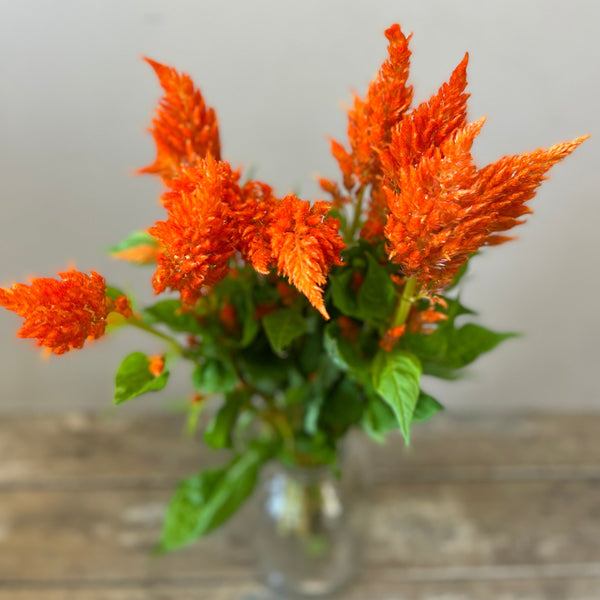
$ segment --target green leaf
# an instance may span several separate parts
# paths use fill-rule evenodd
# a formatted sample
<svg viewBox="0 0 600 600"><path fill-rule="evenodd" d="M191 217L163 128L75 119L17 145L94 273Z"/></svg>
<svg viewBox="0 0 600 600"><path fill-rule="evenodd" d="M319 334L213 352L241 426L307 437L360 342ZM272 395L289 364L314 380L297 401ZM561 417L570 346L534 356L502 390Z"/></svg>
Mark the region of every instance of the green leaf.
<svg viewBox="0 0 600 600"><path fill-rule="evenodd" d="M304 411L304 417L303 428L306 433L312 436L316 434L318 430L318 423L321 410L324 401L324 397L320 394L311 396L305 404Z"/></svg>
<svg viewBox="0 0 600 600"><path fill-rule="evenodd" d="M431 396L421 391L412 418L413 422L421 422L427 420L439 411L445 408L435 399Z"/></svg>
<svg viewBox="0 0 600 600"><path fill-rule="evenodd" d="M262 393L270 396L280 389L287 389L289 386L287 382L288 374L293 366L292 362L289 358L284 359L274 354L270 345L263 335L251 347L243 350L239 356L239 362L242 372L244 380L250 383Z"/></svg>
<svg viewBox="0 0 600 600"><path fill-rule="evenodd" d="M113 301L117 300L118 298L122 296L126 296L125 292L124 292L120 289L116 287L110 286L109 287L107 284L105 293L108 298Z"/></svg>
<svg viewBox="0 0 600 600"><path fill-rule="evenodd" d="M208 425L204 435L204 439L208 445L214 449L227 448L232 447L232 430L237 420L241 408L246 396L241 393L232 393L227 395L224 403L211 420Z"/></svg>
<svg viewBox="0 0 600 600"><path fill-rule="evenodd" d="M370 362L361 355L359 349L348 340L342 336L338 325L335 321L326 325L323 341L324 346L327 353L334 365L343 371L351 373L360 381L365 382L370 382L371 378L371 367Z"/></svg>
<svg viewBox="0 0 600 600"><path fill-rule="evenodd" d="M320 411L320 421L332 428L336 435L342 435L350 426L360 422L365 406L362 393L358 385L346 377L343 377L338 383L329 395L326 396Z"/></svg>
<svg viewBox="0 0 600 600"><path fill-rule="evenodd" d="M452 335L449 341L446 359L446 364L452 368L460 368L469 364L482 354L491 350L503 341L510 338L519 336L514 333L497 333L475 324L467 324L462 327L454 330Z"/></svg>
<svg viewBox="0 0 600 600"><path fill-rule="evenodd" d="M166 369L156 378L149 370L150 358L142 352L134 352L126 357L121 364L116 374L114 401L117 405L147 392L160 390L164 388L167 382L170 373Z"/></svg>
<svg viewBox="0 0 600 600"><path fill-rule="evenodd" d="M124 240L116 245L108 248L108 252L112 255L118 257L121 255L126 255L127 251L144 246L149 246L153 248L158 248L159 244L157 240L146 231L137 231L132 233ZM146 263L137 263L140 264L148 264Z"/></svg>
<svg viewBox="0 0 600 600"><path fill-rule="evenodd" d="M166 299L146 308L143 312L143 318L146 323L151 324L158 323L166 325L172 330L177 332L194 333L201 333L202 329L199 322L193 314L183 311L181 301L174 299Z"/></svg>
<svg viewBox="0 0 600 600"><path fill-rule="evenodd" d="M459 299L451 299L447 310L448 320L440 323L434 332L429 335L412 334L408 333L403 339L404 346L419 357L423 366L423 373L446 379L455 379L460 375L456 371L471 363L482 354L491 350L504 340L519 336L514 333L497 333L476 324L467 324L456 329L455 322L457 316L474 313L459 303Z"/></svg>
<svg viewBox="0 0 600 600"><path fill-rule="evenodd" d="M375 357L373 364L373 387L386 403L391 407L395 414L406 442L408 445L410 438L410 425L419 394L419 381L422 370L420 362L416 356L408 352L396 349L390 352L380 351Z"/></svg>
<svg viewBox="0 0 600 600"><path fill-rule="evenodd" d="M301 314L290 308L283 308L265 315L262 322L268 339L274 351L278 354L294 340L305 333L307 329L306 321Z"/></svg>
<svg viewBox="0 0 600 600"><path fill-rule="evenodd" d="M206 470L192 477L183 480L179 485L168 507L159 548L161 552L171 551L192 542L221 525L233 514L250 495L255 487L261 466L272 454L264 448L252 446L243 454L237 457L224 467Z"/></svg>
<svg viewBox="0 0 600 600"><path fill-rule="evenodd" d="M236 372L232 365L215 358L207 358L204 363L197 366L192 375L192 380L194 387L198 392L207 394L216 393L221 393L225 394L234 390L236 386L238 379Z"/></svg>
<svg viewBox="0 0 600 600"><path fill-rule="evenodd" d="M371 323L387 323L394 311L396 296L396 290L389 274L377 261L371 254L367 254L367 261L368 265L364 280L358 292L357 298L358 306L361 318Z"/></svg>
<svg viewBox="0 0 600 600"><path fill-rule="evenodd" d="M362 429L374 440L378 443L384 443L386 434L399 428L398 420L392 408L377 395L368 385L365 389L367 400L367 404L365 408L361 422Z"/></svg>
<svg viewBox="0 0 600 600"><path fill-rule="evenodd" d="M355 271L348 266L339 272L331 274L329 278L333 304L337 308L346 316L361 317L361 311L358 302L357 294L351 288L352 277Z"/></svg>

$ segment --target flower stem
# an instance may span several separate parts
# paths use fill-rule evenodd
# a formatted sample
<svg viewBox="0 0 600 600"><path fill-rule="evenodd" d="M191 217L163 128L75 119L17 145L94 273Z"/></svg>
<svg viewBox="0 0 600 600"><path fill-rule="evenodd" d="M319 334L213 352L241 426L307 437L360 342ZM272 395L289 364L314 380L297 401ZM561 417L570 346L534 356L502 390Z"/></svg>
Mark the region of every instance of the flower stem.
<svg viewBox="0 0 600 600"><path fill-rule="evenodd" d="M167 342L175 348L179 354L186 356L187 352L175 339L155 329L140 319L134 316L126 320L127 324L137 328L153 335Z"/></svg>
<svg viewBox="0 0 600 600"><path fill-rule="evenodd" d="M365 189L365 185L361 185L356 194L356 203L355 210L352 223L348 232L346 243L350 244L353 240L357 230L360 223L360 219L362 214L362 206L364 193Z"/></svg>
<svg viewBox="0 0 600 600"><path fill-rule="evenodd" d="M412 306L412 302L417 286L417 280L413 278L408 278L406 282L392 322L392 327L396 327L404 324L408 317L410 309Z"/></svg>

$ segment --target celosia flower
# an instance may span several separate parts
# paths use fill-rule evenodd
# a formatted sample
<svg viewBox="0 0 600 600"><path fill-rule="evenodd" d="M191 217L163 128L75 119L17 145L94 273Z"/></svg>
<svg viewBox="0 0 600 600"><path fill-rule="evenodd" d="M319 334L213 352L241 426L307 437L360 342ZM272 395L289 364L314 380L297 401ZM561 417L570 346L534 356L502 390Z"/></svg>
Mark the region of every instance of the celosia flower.
<svg viewBox="0 0 600 600"><path fill-rule="evenodd" d="M212 286L224 277L228 269L228 262L235 251L238 238L238 225L232 208L240 202L240 190L237 182L239 175L232 171L227 163L217 161L209 154L206 159L200 160L197 166L183 169L180 177L166 182L172 190L164 194L162 200L168 212L168 219L157 223L149 231L163 247L153 281L154 290L159 293L169 288L180 291L184 303L191 304L201 296L203 285Z"/></svg>
<svg viewBox="0 0 600 600"><path fill-rule="evenodd" d="M0 288L0 305L15 312L26 320L17 335L22 338L38 338L38 346L44 346L50 349L56 354L62 354L74 348L81 348L87 339L96 339L104 335L108 313L115 311L126 317L131 316L131 309L127 300L124 296L117 298L114 302L107 297L105 279L92 270L90 275L73 270L59 274L61 279L43 278L34 278L29 285L16 283L12 288Z"/></svg>
<svg viewBox="0 0 600 600"><path fill-rule="evenodd" d="M274 209L280 204L280 200L274 197L272 188L266 184L256 181L251 181L246 183L242 189L242 200L238 205L235 211L239 229L239 249L244 259L251 264L256 271L267 276L273 264L270 233L270 225L273 219Z"/></svg>
<svg viewBox="0 0 600 600"><path fill-rule="evenodd" d="M178 73L175 69L146 58L145 60L152 66L165 93L159 104L151 132L155 140L157 151L157 155L154 163L140 170L141 173L157 174L166 179L170 179L178 175L182 166L195 164L198 160L210 153L215 159L220 160L220 145L217 119L213 109L207 107L201 94L195 87L190 77L184 73Z"/></svg>
<svg viewBox="0 0 600 600"><path fill-rule="evenodd" d="M412 86L407 86L410 60L410 52L408 46L410 36L406 38L397 23L384 32L389 41L388 49L389 57L383 64L375 79L369 86L366 98L362 100L355 95L354 106L348 113L348 136L351 149L349 153L338 143L332 140L332 153L338 161L346 183L352 182L348 187L352 187L355 180L364 184L376 184L380 172L379 153L385 149L391 140L391 132L410 105L413 93Z"/></svg>
<svg viewBox="0 0 600 600"><path fill-rule="evenodd" d="M328 216L330 204L326 202L316 202L311 206L309 202L298 199L294 194L285 197L274 211L269 231L271 242L272 256L276 261L278 273L285 275L294 286L304 294L315 308L327 319L329 318L323 300L323 287L326 283L330 268L334 265L341 264L340 253L345 246L338 233L339 221Z"/></svg>
<svg viewBox="0 0 600 600"><path fill-rule="evenodd" d="M370 186L370 200L366 216L366 221L361 231L361 237L370 241L382 238L387 215L385 196L381 187L381 153L389 146L393 129L401 120L411 104L413 93L412 86L407 85L410 61L409 37L404 36L399 25L395 24L384 32L389 41L388 50L389 56L370 85L365 100L355 97L353 107L348 114L348 135L350 146L349 153L337 141L331 141L332 153L338 162L343 175L345 187L349 190L359 183L362 187ZM331 194L336 207L343 205L343 198L335 183L323 178L320 183L323 190Z"/></svg>
<svg viewBox="0 0 600 600"><path fill-rule="evenodd" d="M483 124L483 120L466 125L466 67L468 56L464 57L448 83L443 85L437 94L407 115L393 132L391 145L382 153L383 181L389 213L385 227L389 259L401 265L403 275L414 278L424 287L434 292L447 286L467 259L483 245L496 245L513 238L497 234L523 222L520 218L531 210L523 204L533 197L537 188L550 168L573 151L586 137L521 155L507 157L478 170L471 156L471 147Z"/></svg>

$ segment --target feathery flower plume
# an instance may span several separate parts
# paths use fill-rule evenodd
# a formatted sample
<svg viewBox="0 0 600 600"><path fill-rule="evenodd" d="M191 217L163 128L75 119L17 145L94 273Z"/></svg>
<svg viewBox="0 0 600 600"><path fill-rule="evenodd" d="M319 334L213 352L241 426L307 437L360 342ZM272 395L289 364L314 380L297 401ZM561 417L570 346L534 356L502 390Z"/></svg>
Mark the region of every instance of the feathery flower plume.
<svg viewBox="0 0 600 600"><path fill-rule="evenodd" d="M153 126L150 130L155 140L157 155L154 163L140 170L140 173L156 174L167 180L177 176L184 165L193 165L200 159L210 153L216 160L220 160L220 146L218 124L215 112L212 108L207 107L199 90L195 88L192 80L187 74L178 72L173 68L145 58L154 70L165 93L160 102L152 122Z"/></svg>
<svg viewBox="0 0 600 600"><path fill-rule="evenodd" d="M496 234L523 223L522 216L532 211L523 203L532 198L550 168L569 154L586 138L582 138L525 154L503 158L479 170L475 166L470 152L473 141L483 125L483 119L452 131L447 137L424 134L418 127L412 129L418 142L412 146L423 150L420 157L413 151L410 156L397 154L394 159L400 167L394 173L388 170L385 191L390 212L385 229L388 253L391 260L400 265L405 276L414 278L425 288L435 292L450 284L462 265L483 245L497 245L513 238ZM463 121L448 113L449 123ZM426 147L426 138L437 145Z"/></svg>
<svg viewBox="0 0 600 600"><path fill-rule="evenodd" d="M37 338L39 346L50 348L54 354L62 354L74 348L81 348L87 339L96 339L104 335L107 315L111 312L118 312L126 317L131 316L131 309L127 300L124 296L117 298L114 302L107 297L105 279L97 273L91 270L90 275L74 270L58 274L61 279L43 278L34 278L29 285L16 283L12 288L0 288L0 305L24 318L24 323L17 335L22 338Z"/></svg>
<svg viewBox="0 0 600 600"><path fill-rule="evenodd" d="M389 42L388 49L389 57L382 65L376 77L370 85L365 99L354 97L354 106L348 113L348 135L350 146L348 153L339 142L332 141L332 152L339 164L346 182L350 184L346 186L351 188L356 182L364 184L375 184L380 171L379 153L385 149L391 140L391 132L396 124L400 121L411 103L413 93L412 86L407 86L410 60L409 37L404 36L399 25L395 24L384 32Z"/></svg>
<svg viewBox="0 0 600 600"><path fill-rule="evenodd" d="M186 304L193 304L201 295L203 286L211 286L221 280L228 272L228 262L235 251L238 239L238 226L233 209L240 201L239 174L232 171L228 163L218 162L210 154L204 159L200 159L197 166L184 168L180 177L166 182L172 190L163 194L162 201L168 212L168 219L155 224L148 232L162 245L163 250L158 259L158 265L153 280L154 289L157 294L169 288L180 291L182 299Z"/></svg>
<svg viewBox="0 0 600 600"><path fill-rule="evenodd" d="M387 215L385 196L381 188L381 153L390 145L392 132L410 106L413 95L413 88L407 84L410 62L409 37L403 34L399 25L395 24L385 31L388 42L388 58L382 65L375 79L371 82L364 100L355 95L353 108L348 112L348 135L350 147L349 152L339 143L332 139L331 145L332 153L341 168L346 189L351 190L355 185L370 186L370 201L364 225L361 231L361 237L370 241L382 238ZM342 205L344 199L334 182L322 178L320 183L323 190L331 194L337 207Z"/></svg>
<svg viewBox="0 0 600 600"><path fill-rule="evenodd" d="M331 206L328 202L318 201L311 206L309 202L301 200L291 193L283 199L278 207L274 210L269 231L272 255L276 261L278 273L285 275L294 286L305 295L314 307L327 319L329 318L323 300L323 290L331 266L341 264L340 252L345 246L338 232L339 224L338 220L327 216Z"/></svg>

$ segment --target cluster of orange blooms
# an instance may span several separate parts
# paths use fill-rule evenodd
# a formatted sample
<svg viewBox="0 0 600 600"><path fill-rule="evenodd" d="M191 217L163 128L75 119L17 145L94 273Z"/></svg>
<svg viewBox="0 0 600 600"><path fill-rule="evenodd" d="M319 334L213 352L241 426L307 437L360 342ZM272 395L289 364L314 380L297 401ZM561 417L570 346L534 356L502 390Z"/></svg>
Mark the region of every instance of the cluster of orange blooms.
<svg viewBox="0 0 600 600"><path fill-rule="evenodd" d="M155 248L141 248L137 257L129 253L128 259L157 262L153 283L156 294L169 289L180 292L184 305L193 305L206 287L216 284L228 273L232 258L240 258L265 275L273 268L304 294L324 318L329 318L322 298L331 267L344 264L340 255L346 244L339 232L339 221L328 214L332 208L342 210L368 193L368 207L354 206L363 220L360 236L373 244L383 239L389 260L397 265L400 277L416 279L421 293L433 297L452 281L460 268L480 246L501 244L511 238L499 234L519 224L530 210L526 205L548 170L574 150L585 138L520 155L505 157L480 169L474 163L470 150L484 119L468 124L466 117L467 54L433 98L409 111L414 91L407 83L410 57L409 40L395 24L386 31L389 54L363 100L357 97L349 113L349 151L336 141L331 144L343 176L343 187L331 180L321 180L321 187L332 195L332 202L318 201L312 204L291 194L278 199L270 186L258 180L240 184L240 174L222 159L217 119L188 75L149 59L164 91L151 131L158 149L155 162L140 171L160 176L168 188L161 200L168 217L148 230L158 243ZM103 278L92 272L91 277L74 270L61 274L62 280L34 279L30 286L16 284L13 289L0 289L0 304L26 318L19 336L35 338L58 355L103 334L109 311L131 314L126 299L108 300ZM412 327L436 321L435 310L413 317ZM392 340L405 330L400 326L387 332Z"/></svg>

